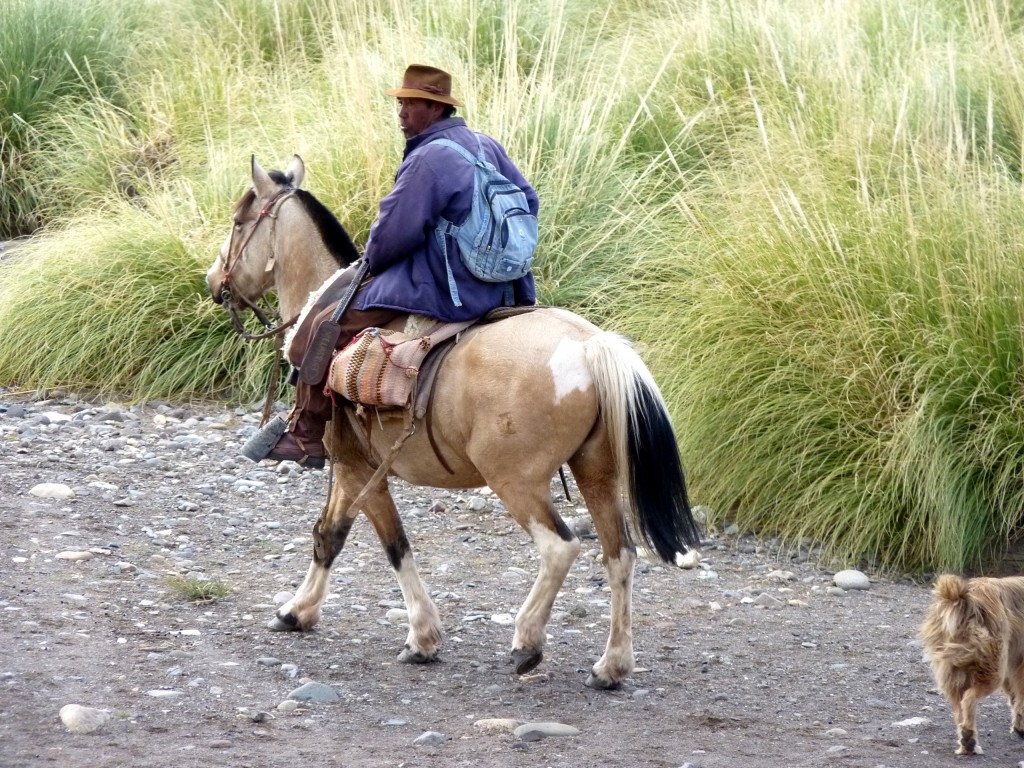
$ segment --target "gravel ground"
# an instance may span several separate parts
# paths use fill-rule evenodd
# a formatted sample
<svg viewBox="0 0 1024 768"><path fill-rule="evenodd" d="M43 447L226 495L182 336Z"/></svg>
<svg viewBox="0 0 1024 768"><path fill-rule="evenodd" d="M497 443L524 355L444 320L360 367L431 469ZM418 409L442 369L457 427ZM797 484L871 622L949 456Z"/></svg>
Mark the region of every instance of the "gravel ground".
<svg viewBox="0 0 1024 768"><path fill-rule="evenodd" d="M865 767L1018 765L1024 746L1009 734L1006 703L994 695L982 705L978 721L985 757L954 759L954 731L948 708L934 689L915 634L929 599L927 585L872 578L869 590L837 590L833 573L815 564L814 552L793 553L734 531L707 531L698 569L639 560L634 591L634 640L639 668L620 691L598 693L582 684L604 647L608 625L606 576L584 511L552 484L559 508L585 538L582 552L556 603L545 660L533 674L517 678L510 668L511 621L537 570L537 551L485 488L452 493L392 484L421 570L441 613L446 635L438 663L414 667L396 662L406 631L398 586L368 524L359 520L333 570L331 592L321 623L309 634L270 633L265 627L276 606L300 583L309 561L310 531L326 493L324 472L297 472L293 465L257 466L238 456L238 448L259 422L258 412L218 405L96 403L61 393L40 401L0 389L0 692L0 766L106 767L111 766L270 766L296 762L318 766L815 766ZM71 703L100 711L92 733L70 733L58 713ZM213 602L191 603L182 588L206 583L230 590ZM310 681L333 702L299 701L296 690ZM544 730L510 730L531 723L560 723L571 735L544 735Z"/></svg>

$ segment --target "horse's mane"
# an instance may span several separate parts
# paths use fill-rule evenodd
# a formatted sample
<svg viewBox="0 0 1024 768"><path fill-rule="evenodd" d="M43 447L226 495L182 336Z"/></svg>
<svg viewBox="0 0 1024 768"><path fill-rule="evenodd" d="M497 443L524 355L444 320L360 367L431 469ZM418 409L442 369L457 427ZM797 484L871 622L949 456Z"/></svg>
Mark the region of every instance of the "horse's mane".
<svg viewBox="0 0 1024 768"><path fill-rule="evenodd" d="M302 201L328 249L337 261L340 267L345 267L358 259L361 255L347 232L332 212L327 209L316 197L306 190L302 189L296 189L296 196Z"/></svg>
<svg viewBox="0 0 1024 768"><path fill-rule="evenodd" d="M360 253L344 228L335 216L311 193L303 189L295 189L295 195L302 202L315 225L329 251L341 267L346 267L360 257ZM281 171L271 170L268 175L277 185L292 186L293 179ZM239 204L239 208L249 206L255 197L254 191L250 188Z"/></svg>

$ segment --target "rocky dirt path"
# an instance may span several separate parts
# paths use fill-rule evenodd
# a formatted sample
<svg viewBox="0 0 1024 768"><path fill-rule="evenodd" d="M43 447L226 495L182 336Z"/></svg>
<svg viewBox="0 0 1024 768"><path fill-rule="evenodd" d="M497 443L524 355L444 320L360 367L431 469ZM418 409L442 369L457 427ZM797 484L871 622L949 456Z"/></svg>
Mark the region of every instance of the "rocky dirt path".
<svg viewBox="0 0 1024 768"><path fill-rule="evenodd" d="M395 662L406 632L398 587L366 521L358 522L332 574L332 592L321 623L312 634L272 634L264 628L274 609L300 582L309 560L309 532L323 501L325 475L283 466L253 466L236 451L259 421L256 412L222 406L100 404L61 394L43 401L0 391L0 766L112 767L117 766L657 766L662 767L805 766L956 766L951 716L934 689L914 636L928 600L927 586L874 578L867 590L837 590L833 573L816 566L812 551L795 556L736 532L708 532L700 567L688 570L641 559L634 592L634 636L639 668L620 692L593 692L582 684L607 639L608 595L597 539L587 538L555 606L545 660L534 674L517 678L508 664L512 619L537 570L536 550L492 496L479 490L455 494L394 485L421 571L441 612L446 634L439 664L408 666ZM1009 736L1005 702L993 696L981 708L979 727L986 753L971 765L1015 765L1024 758L1024 744ZM97 731L71 734L58 714L69 703L100 711ZM585 513L552 483L560 508L584 537L590 536ZM209 603L191 602L183 591L198 585L225 588L228 594ZM529 723L558 723L559 729L511 731Z"/></svg>

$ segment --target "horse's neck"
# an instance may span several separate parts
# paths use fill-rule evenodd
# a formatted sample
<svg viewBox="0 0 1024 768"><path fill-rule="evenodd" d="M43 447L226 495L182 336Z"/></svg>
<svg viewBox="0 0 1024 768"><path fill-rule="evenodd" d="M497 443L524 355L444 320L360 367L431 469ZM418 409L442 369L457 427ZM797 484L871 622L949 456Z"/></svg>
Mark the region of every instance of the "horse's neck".
<svg viewBox="0 0 1024 768"><path fill-rule="evenodd" d="M293 206L288 217L278 223L275 245L277 257L274 267L274 281L280 307L281 316L286 319L296 317L306 304L310 294L321 286L328 277L336 272L339 266L313 223L305 212L296 210L300 206Z"/></svg>

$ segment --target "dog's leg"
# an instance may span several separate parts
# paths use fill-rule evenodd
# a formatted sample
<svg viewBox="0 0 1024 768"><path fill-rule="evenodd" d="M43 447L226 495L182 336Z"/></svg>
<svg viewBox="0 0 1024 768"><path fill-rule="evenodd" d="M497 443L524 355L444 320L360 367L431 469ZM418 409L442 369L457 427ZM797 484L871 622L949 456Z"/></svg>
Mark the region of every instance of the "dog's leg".
<svg viewBox="0 0 1024 768"><path fill-rule="evenodd" d="M1018 659L1013 665L1009 666L1003 685L1004 691L1009 698L1011 713L1011 732L1016 734L1019 738L1024 738L1024 660Z"/></svg>
<svg viewBox="0 0 1024 768"><path fill-rule="evenodd" d="M959 702L953 702L954 716L958 731L959 746L955 753L959 755L982 755L983 751L977 740L976 721L976 713L979 702L979 697L975 689L969 687L961 696Z"/></svg>

